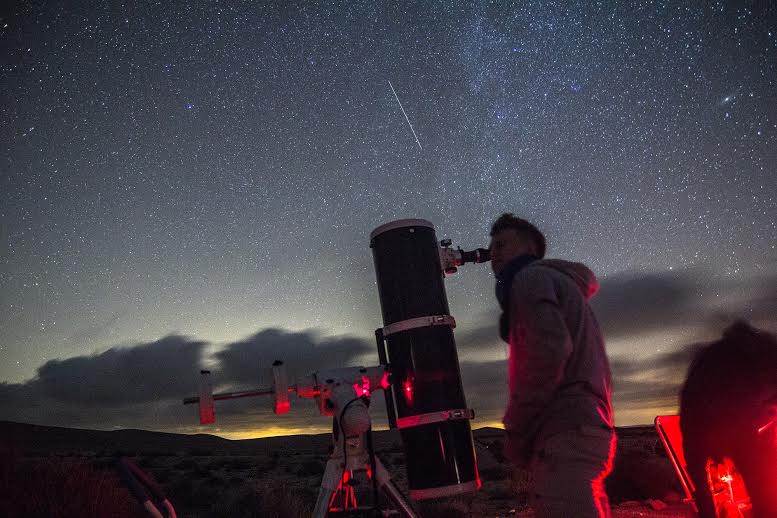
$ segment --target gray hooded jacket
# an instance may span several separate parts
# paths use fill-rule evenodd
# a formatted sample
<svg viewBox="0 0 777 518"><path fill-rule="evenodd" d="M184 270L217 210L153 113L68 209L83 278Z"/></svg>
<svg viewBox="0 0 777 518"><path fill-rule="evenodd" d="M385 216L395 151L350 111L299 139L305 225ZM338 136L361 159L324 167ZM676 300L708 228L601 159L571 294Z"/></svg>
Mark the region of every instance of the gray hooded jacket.
<svg viewBox="0 0 777 518"><path fill-rule="evenodd" d="M598 282L592 271L583 264L559 260L540 260L527 265L514 276L511 287L510 305L509 399L503 422L509 432L523 438L528 447L546 437L582 426L612 427L611 374L603 340L598 323L588 301L598 291Z"/></svg>

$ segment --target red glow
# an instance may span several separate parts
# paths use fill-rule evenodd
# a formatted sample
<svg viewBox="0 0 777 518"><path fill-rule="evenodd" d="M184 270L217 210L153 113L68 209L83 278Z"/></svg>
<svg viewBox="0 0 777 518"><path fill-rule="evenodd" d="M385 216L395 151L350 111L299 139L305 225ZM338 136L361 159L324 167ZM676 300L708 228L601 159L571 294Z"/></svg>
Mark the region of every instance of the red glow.
<svg viewBox="0 0 777 518"><path fill-rule="evenodd" d="M612 471L616 445L616 437L614 432L610 441L609 456L604 469L596 479L592 483L592 492L594 499L594 501L600 516L607 516L609 514L603 505L607 498L606 492L604 486L604 480Z"/></svg>
<svg viewBox="0 0 777 518"><path fill-rule="evenodd" d="M721 463L717 463L709 458L706 466L708 482L715 506L719 516L734 516L741 515L738 510L746 510L751 508L749 496L742 478L731 459L725 457ZM724 510L735 511L736 514L727 514Z"/></svg>
<svg viewBox="0 0 777 518"><path fill-rule="evenodd" d="M777 419L770 421L764 425L759 428L758 427L757 433L760 434L764 432L765 431L777 421Z"/></svg>
<svg viewBox="0 0 777 518"><path fill-rule="evenodd" d="M337 488L333 493L329 503L329 512L341 512L358 507L354 487L349 483L350 477L350 470L345 470ZM341 506L336 505L336 500L340 500Z"/></svg>
<svg viewBox="0 0 777 518"><path fill-rule="evenodd" d="M284 414L289 413L290 408L290 404L289 401L281 401L276 404L275 413L278 414Z"/></svg>
<svg viewBox="0 0 777 518"><path fill-rule="evenodd" d="M200 406L200 424L210 424L215 423L215 409L212 404L209 406Z"/></svg>
<svg viewBox="0 0 777 518"><path fill-rule="evenodd" d="M404 396L408 404L412 403L413 399L413 386L412 381L413 383L412 377L403 382L403 388Z"/></svg>
<svg viewBox="0 0 777 518"><path fill-rule="evenodd" d="M383 390L387 390L390 386L389 376L389 372L387 370L383 375L380 382L380 386Z"/></svg>
<svg viewBox="0 0 777 518"><path fill-rule="evenodd" d="M358 397L365 396L369 397L371 393L370 381L367 376L362 376L361 383L357 383L353 384L354 389Z"/></svg>
<svg viewBox="0 0 777 518"><path fill-rule="evenodd" d="M655 421L657 430L667 452L678 476L688 499L692 501L695 487L687 470L687 463L682 445L682 435L680 427L680 420L678 415L669 415L665 416L657 416Z"/></svg>
<svg viewBox="0 0 777 518"><path fill-rule="evenodd" d="M732 461L728 458L724 458L722 463L718 463L709 458L706 466L707 480L715 506L719 516L742 516L739 511L750 509L750 503L744 481ZM657 416L656 425L660 435L663 431L662 440L686 492L689 501L693 501L694 487L689 475L682 445L682 437L679 416ZM768 424L764 426L768 428Z"/></svg>

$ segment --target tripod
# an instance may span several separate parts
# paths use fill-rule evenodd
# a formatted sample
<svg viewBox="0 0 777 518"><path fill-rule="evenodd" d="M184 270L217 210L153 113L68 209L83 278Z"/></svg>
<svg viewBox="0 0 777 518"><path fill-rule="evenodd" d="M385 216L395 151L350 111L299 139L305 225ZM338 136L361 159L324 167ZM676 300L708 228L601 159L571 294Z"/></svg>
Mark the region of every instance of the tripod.
<svg viewBox="0 0 777 518"><path fill-rule="evenodd" d="M378 491L382 491L398 511L383 511L383 517L399 514L405 518L417 518L417 514L391 479L390 475L381 462L371 451L371 429L351 437L345 436L334 418L333 431L334 448L327 462L312 518L325 518L330 513L339 513L350 516L366 515L380 512L378 505ZM358 476L365 476L374 489L372 506L361 506L358 501L355 486Z"/></svg>

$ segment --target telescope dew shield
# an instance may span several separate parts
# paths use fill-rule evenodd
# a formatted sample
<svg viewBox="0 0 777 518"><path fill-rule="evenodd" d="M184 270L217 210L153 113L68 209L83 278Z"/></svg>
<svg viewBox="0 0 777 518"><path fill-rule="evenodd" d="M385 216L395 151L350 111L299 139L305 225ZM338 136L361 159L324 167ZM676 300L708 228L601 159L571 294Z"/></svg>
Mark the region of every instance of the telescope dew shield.
<svg viewBox="0 0 777 518"><path fill-rule="evenodd" d="M450 496L477 490L480 486L470 422L474 414L466 406L453 332L455 321L450 315L445 289L438 242L432 222L416 219L393 221L375 229L370 236L384 326L382 332L388 358L396 424L400 431L405 451L410 497L417 500Z"/></svg>

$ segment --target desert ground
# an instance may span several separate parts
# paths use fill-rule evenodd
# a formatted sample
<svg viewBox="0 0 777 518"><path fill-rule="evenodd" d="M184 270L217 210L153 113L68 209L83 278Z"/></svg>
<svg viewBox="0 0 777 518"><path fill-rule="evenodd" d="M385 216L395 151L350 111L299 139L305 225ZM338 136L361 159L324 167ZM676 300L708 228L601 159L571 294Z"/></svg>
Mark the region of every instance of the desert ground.
<svg viewBox="0 0 777 518"><path fill-rule="evenodd" d="M114 469L117 457L128 456L155 478L176 508L178 516L197 518L234 516L292 518L310 516L328 455L329 435L294 436L232 441L209 435L182 435L136 430L102 431L70 429L0 422L0 506L12 517L52 517L89 516L138 517L147 516L123 486ZM684 501L679 483L652 426L618 428L618 452L613 473L606 482L615 518L694 516ZM479 492L453 499L415 503L423 517L530 517L526 474L512 469L502 456L502 430L483 428L473 431L483 487ZM381 431L374 434L375 451L401 490L407 490L402 446L396 431Z"/></svg>

